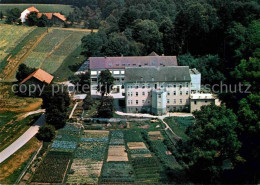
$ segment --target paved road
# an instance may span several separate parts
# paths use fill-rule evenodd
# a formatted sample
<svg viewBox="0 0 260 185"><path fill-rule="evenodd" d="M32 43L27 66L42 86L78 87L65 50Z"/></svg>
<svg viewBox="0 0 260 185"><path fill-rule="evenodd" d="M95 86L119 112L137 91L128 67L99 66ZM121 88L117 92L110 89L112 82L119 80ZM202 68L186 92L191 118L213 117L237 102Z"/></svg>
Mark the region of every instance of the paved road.
<svg viewBox="0 0 260 185"><path fill-rule="evenodd" d="M13 154L19 149L27 143L30 139L36 135L39 129L45 122L45 114L41 115L39 119L21 136L9 146L1 152L0 153L0 163L2 163L4 161Z"/></svg>

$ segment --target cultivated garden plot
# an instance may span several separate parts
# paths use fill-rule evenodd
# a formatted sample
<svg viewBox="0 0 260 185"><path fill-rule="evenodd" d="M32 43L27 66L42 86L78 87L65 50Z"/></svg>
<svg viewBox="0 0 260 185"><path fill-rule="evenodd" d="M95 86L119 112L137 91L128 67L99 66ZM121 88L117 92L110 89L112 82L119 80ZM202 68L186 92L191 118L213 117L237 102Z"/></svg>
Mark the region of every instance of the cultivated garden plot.
<svg viewBox="0 0 260 185"><path fill-rule="evenodd" d="M0 29L0 61L3 61L8 55L15 47L18 44L36 28L34 27L21 26L17 26L11 25L1 24Z"/></svg>
<svg viewBox="0 0 260 185"><path fill-rule="evenodd" d="M117 146L113 145L110 145L108 151L108 157L107 159L108 163L110 161L128 161L128 158L125 147L124 145Z"/></svg>
<svg viewBox="0 0 260 185"><path fill-rule="evenodd" d="M103 165L101 180L101 184L121 184L130 183L134 183L135 178L134 175L134 171L130 163L128 162L108 162Z"/></svg>
<svg viewBox="0 0 260 185"><path fill-rule="evenodd" d="M109 131L87 130L85 130L82 134L79 141L78 146L75 152L74 153L74 158L72 163L71 168L67 176L67 183L71 183L92 184L96 184L98 183L98 179L100 175L106 151L107 151Z"/></svg>
<svg viewBox="0 0 260 185"><path fill-rule="evenodd" d="M81 39L85 34L86 36L87 32L82 32L72 31L57 29L51 29L49 33L45 36L37 46L30 54L27 58L24 63L30 67L40 68L50 73L54 73L61 65L62 63L68 55L72 53L81 43Z"/></svg>
<svg viewBox="0 0 260 185"><path fill-rule="evenodd" d="M48 153L40 165L37 169L34 176L33 177L32 182L43 183L63 183L68 167L71 157L71 153L63 152L56 152L52 151Z"/></svg>
<svg viewBox="0 0 260 185"><path fill-rule="evenodd" d="M163 137L160 131L150 131L149 133L148 131L149 138L152 140L163 140Z"/></svg>
<svg viewBox="0 0 260 185"><path fill-rule="evenodd" d="M103 163L103 161L96 161L85 159L74 159L70 169L66 183L70 183L85 184L97 184L98 180L99 175L100 176Z"/></svg>
<svg viewBox="0 0 260 185"><path fill-rule="evenodd" d="M58 134L55 139L51 146L51 150L54 151L61 151L72 152L76 149L78 141L79 141L80 133L81 129L79 124L75 123L67 123L66 126L58 131Z"/></svg>
<svg viewBox="0 0 260 185"><path fill-rule="evenodd" d="M109 144L112 145L123 145L125 144L124 139L124 133L122 131L114 130L115 131L111 131L111 136Z"/></svg>

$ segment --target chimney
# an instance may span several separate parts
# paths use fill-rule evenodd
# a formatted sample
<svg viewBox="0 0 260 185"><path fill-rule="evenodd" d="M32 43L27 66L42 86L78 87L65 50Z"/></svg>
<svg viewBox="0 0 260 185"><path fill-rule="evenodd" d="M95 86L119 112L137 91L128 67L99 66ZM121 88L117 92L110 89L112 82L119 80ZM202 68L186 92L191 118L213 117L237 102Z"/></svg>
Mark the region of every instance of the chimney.
<svg viewBox="0 0 260 185"><path fill-rule="evenodd" d="M161 55L164 56L164 54Z"/></svg>

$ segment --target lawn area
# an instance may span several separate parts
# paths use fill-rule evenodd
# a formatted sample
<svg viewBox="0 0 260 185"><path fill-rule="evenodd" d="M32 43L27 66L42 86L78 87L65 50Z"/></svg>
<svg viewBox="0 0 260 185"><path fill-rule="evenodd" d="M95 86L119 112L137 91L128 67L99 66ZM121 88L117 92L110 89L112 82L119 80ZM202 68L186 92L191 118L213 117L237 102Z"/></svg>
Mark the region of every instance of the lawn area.
<svg viewBox="0 0 260 185"><path fill-rule="evenodd" d="M0 165L0 183L5 184L14 184L17 179L28 162L33 154L37 151L40 146L40 142L35 138L32 138L32 139L16 152L10 157L2 163Z"/></svg>
<svg viewBox="0 0 260 185"><path fill-rule="evenodd" d="M3 11L5 15L6 10L14 8L18 8L21 12L22 11L29 7L33 6L39 10L40 12L47 13L61 12L65 15L68 16L71 11L72 13L73 9L70 5L52 4L1 4L0 7L0 11Z"/></svg>
<svg viewBox="0 0 260 185"><path fill-rule="evenodd" d="M185 133L186 129L191 125L193 124L194 120L192 117L167 117L169 118L165 118L164 120L178 136L185 140L189 138L188 137Z"/></svg>
<svg viewBox="0 0 260 185"><path fill-rule="evenodd" d="M49 33L45 36L37 46L29 55L26 59L24 63L25 64L30 67L40 68L52 74L54 74L56 70L58 70L66 58L71 54L80 46L81 42L81 38L89 32L83 32L60 29L51 28L50 30L49 28ZM69 75L72 73L68 74Z"/></svg>
<svg viewBox="0 0 260 185"><path fill-rule="evenodd" d="M32 124L36 121L41 114L39 114L31 115L19 121L17 121L18 114L13 112L4 112L6 113L1 113L0 118L0 151L1 151L11 144L14 141L22 135L30 126Z"/></svg>
<svg viewBox="0 0 260 185"><path fill-rule="evenodd" d="M7 57L1 62L1 67L2 71L0 75L0 78L2 78L6 80L12 78L13 82L14 81L17 79L15 77L16 71L20 63L24 62L23 61L37 43L37 41L41 38L43 34L47 33L47 32L46 28L43 28L37 27L19 43L16 46L10 53L11 58Z"/></svg>
<svg viewBox="0 0 260 185"><path fill-rule="evenodd" d="M67 81L70 76L74 75L74 74L79 68L85 60L85 58L82 54L81 56L81 46L79 46L68 56L65 59L58 69L53 73L54 77L54 81L56 82L60 82Z"/></svg>
<svg viewBox="0 0 260 185"><path fill-rule="evenodd" d="M0 71L3 67L2 64L1 64L4 59L10 56L8 56L16 46L36 28L34 27L23 26L9 25L5 24L1 24L0 27L0 67Z"/></svg>
<svg viewBox="0 0 260 185"><path fill-rule="evenodd" d="M16 96L14 92L12 90L12 83L0 82L0 113L9 112L27 112L35 110L39 108L41 108L40 107L42 103L42 99L38 98L28 98Z"/></svg>

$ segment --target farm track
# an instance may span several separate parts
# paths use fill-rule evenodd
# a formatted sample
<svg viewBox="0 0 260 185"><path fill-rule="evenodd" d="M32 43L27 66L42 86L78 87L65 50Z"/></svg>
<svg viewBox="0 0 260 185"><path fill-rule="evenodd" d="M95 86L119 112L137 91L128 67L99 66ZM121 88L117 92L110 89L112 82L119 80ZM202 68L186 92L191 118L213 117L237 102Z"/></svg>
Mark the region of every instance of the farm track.
<svg viewBox="0 0 260 185"><path fill-rule="evenodd" d="M31 48L26 52L25 53L20 59L21 60L13 60L15 61L10 60L10 62L17 62L13 67L13 69L16 69L20 64L24 62L24 61L28 56L36 47L39 43L48 33L47 31L43 33L32 46L33 47L29 47ZM17 70L10 70L12 71L8 73L8 71L7 71L7 76L3 78L6 80L10 80L8 79L12 78L16 71ZM4 75L6 72L4 71L7 70L8 70L8 68L6 69L5 67L5 69L3 72ZM19 56L19 53L23 51L22 49L16 56Z"/></svg>
<svg viewBox="0 0 260 185"><path fill-rule="evenodd" d="M70 37L73 35L71 34L70 34L62 40L61 41L60 43L53 48L53 50L48 53L39 67L40 69L42 66L49 57L54 53L56 52L54 51L57 51L62 44Z"/></svg>

